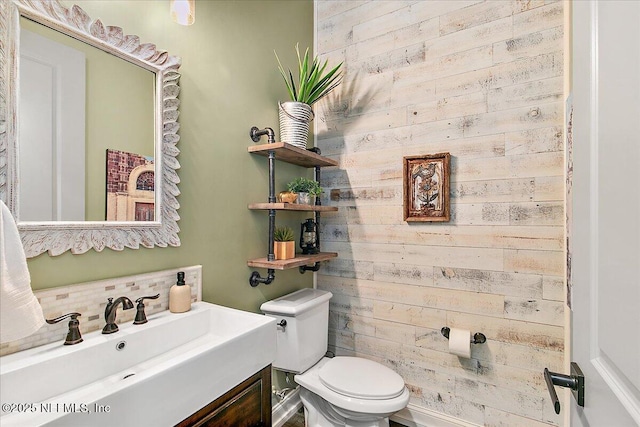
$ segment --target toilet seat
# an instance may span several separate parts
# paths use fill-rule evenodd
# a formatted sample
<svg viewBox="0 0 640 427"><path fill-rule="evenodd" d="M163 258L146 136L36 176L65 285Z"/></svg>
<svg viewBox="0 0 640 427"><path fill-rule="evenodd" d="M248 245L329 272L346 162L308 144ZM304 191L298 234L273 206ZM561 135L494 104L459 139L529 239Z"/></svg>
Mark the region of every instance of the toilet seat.
<svg viewBox="0 0 640 427"><path fill-rule="evenodd" d="M318 376L322 384L331 390L345 396L360 399L374 400L391 399L396 397L403 393L405 386L403 378L392 370L376 362L367 359L356 357L342 357L338 356L331 359L319 369Z"/></svg>
<svg viewBox="0 0 640 427"><path fill-rule="evenodd" d="M407 405L410 395L408 390L404 385L401 394L395 397L386 399L367 399L350 397L335 391L326 386L321 380L318 375L322 367L334 359L324 357L318 363L303 373L295 375L294 380L302 387L317 395L340 410L352 411L361 414L372 414L382 416L388 416L393 413L402 409Z"/></svg>

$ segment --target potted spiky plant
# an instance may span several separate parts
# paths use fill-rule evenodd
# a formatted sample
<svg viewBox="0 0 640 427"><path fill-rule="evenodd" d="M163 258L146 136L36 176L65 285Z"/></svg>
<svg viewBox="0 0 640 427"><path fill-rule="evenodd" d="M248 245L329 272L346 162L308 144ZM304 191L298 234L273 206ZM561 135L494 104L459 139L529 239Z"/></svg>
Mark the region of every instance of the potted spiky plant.
<svg viewBox="0 0 640 427"><path fill-rule="evenodd" d="M284 226L282 227L276 227L274 231L274 252L276 260L282 260L291 259L295 257L295 242L293 230L289 227Z"/></svg>
<svg viewBox="0 0 640 427"><path fill-rule="evenodd" d="M313 111L311 106L338 86L342 80L341 63L327 71L328 61L320 62L316 55L311 61L308 47L302 57L297 43L295 47L298 61L298 75L297 80L290 69L285 71L276 53L279 70L285 82L291 101L279 102L280 140L306 150L310 122L313 118Z"/></svg>

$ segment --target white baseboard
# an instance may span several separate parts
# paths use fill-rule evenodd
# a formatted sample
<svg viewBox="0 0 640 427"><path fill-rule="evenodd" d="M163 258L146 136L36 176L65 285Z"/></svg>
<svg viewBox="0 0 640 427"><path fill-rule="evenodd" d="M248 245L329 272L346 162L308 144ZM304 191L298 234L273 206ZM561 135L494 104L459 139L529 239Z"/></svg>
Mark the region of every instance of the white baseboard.
<svg viewBox="0 0 640 427"><path fill-rule="evenodd" d="M391 416L390 419L410 427L482 427L482 426L457 418L421 407L410 403L407 407ZM286 395L287 396L272 409L272 427L280 427L302 407L302 403L299 396L299 387L293 391Z"/></svg>
<svg viewBox="0 0 640 427"><path fill-rule="evenodd" d="M302 407L302 403L299 396L299 387L298 387L286 395L284 399L273 407L272 412L272 427L280 427Z"/></svg>
<svg viewBox="0 0 640 427"><path fill-rule="evenodd" d="M410 427L481 427L480 425L476 424L418 406L410 403L406 408L394 414L389 418L392 420Z"/></svg>

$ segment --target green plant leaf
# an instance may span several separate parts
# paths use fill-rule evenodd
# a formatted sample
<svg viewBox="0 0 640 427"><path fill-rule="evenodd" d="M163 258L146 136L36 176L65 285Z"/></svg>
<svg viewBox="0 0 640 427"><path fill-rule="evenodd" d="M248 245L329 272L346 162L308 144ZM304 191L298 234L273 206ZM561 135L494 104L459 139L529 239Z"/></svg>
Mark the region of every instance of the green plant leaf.
<svg viewBox="0 0 640 427"><path fill-rule="evenodd" d="M305 102L301 100L304 99L303 95L307 89L306 87L307 81L307 73L308 61L309 57L308 48L306 50L304 55L304 59L301 60L298 46L296 43L296 51L298 59L299 65L299 89L298 93L299 95L297 99L299 102Z"/></svg>
<svg viewBox="0 0 640 427"><path fill-rule="evenodd" d="M298 80L295 79L291 70L287 73L281 63L279 58L276 52L276 56L279 71L285 81L291 100L305 103L311 105L325 96L339 85L342 81L342 73L340 70L344 63L342 62L325 74L328 64L328 59L321 63L316 55L311 61L309 48L305 49L304 56L300 54L299 46L297 43L295 47L298 64Z"/></svg>
<svg viewBox="0 0 640 427"><path fill-rule="evenodd" d="M295 99L295 85L293 85L293 78L290 71L289 73L291 80L292 85L290 85L283 67L276 52L274 51L278 64L278 67L282 77L285 82L289 95L292 99Z"/></svg>
<svg viewBox="0 0 640 427"><path fill-rule="evenodd" d="M299 177L288 183L287 188L289 191L297 193L304 192L309 193L313 195L319 195L324 191L317 181L303 177Z"/></svg>
<svg viewBox="0 0 640 427"><path fill-rule="evenodd" d="M290 227L284 226L280 227L276 227L274 231L274 240L280 242L293 241L295 240L293 231Z"/></svg>
<svg viewBox="0 0 640 427"><path fill-rule="evenodd" d="M289 72L291 82L291 86L289 89L291 98L295 100L297 100L298 96L297 94L295 82L293 76L291 72Z"/></svg>
<svg viewBox="0 0 640 427"><path fill-rule="evenodd" d="M342 74L338 72L343 63L341 63L333 69L317 83L314 91L310 95L309 93L308 99L312 101L311 103L316 102L327 94L341 83L342 79Z"/></svg>

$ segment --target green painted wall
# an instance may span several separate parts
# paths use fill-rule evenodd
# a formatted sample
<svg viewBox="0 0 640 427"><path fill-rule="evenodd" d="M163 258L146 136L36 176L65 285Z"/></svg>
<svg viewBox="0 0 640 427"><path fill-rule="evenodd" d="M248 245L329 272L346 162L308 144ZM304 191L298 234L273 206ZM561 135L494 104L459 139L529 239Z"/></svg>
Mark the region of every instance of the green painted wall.
<svg viewBox="0 0 640 427"><path fill-rule="evenodd" d="M266 158L247 154L247 147L253 144L248 135L251 126L278 128L277 101L286 99L286 90L277 71L274 48L285 63L294 63L294 45L312 46L313 30L313 4L311 0L281 1L196 1L196 24L186 27L173 23L169 17L169 1L106 1L86 0L72 2L79 5L94 19L99 18L104 24L121 26L126 34L138 35L141 41L155 43L158 47L182 58L179 158L180 168L180 247L114 251L107 249L100 253L93 251L80 255L64 254L55 258L44 254L28 261L33 288L38 289L197 264L203 265L203 300L255 312L262 302L312 284L312 274L299 275L297 269L276 273L276 280L269 286L250 287L247 280L252 270L245 265L247 259L266 255L267 248L267 213L248 211L247 203L267 200L268 182ZM310 176L307 170L277 162L276 190L284 189L286 182L297 176ZM278 216L277 223L291 226L298 230L304 214L284 213Z"/></svg>

